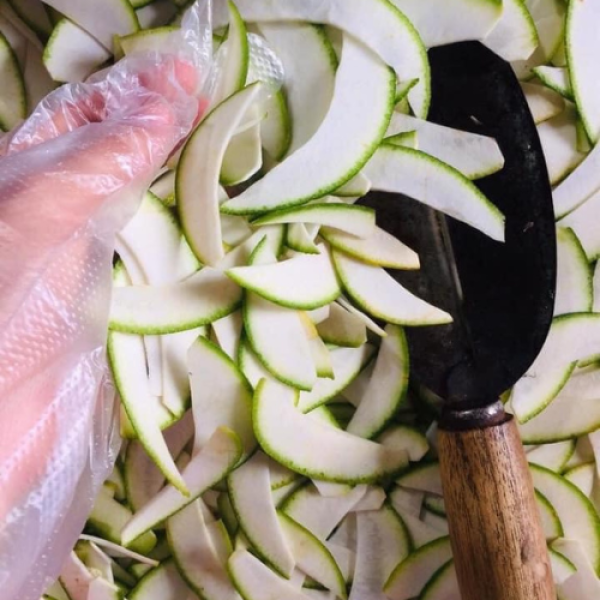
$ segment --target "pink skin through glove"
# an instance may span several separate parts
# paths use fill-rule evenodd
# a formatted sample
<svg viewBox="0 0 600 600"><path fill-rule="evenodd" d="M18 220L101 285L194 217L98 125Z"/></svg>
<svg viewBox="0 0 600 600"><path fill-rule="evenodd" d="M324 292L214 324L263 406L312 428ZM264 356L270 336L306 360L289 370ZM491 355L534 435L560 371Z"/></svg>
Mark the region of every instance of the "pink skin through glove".
<svg viewBox="0 0 600 600"><path fill-rule="evenodd" d="M105 360L105 348L114 235L134 213L145 188L188 132L202 109L196 95L198 84L195 69L186 61L166 56L160 59L131 58L89 83L63 87L50 95L20 128L0 140L0 588L3 600L35 600L52 580L80 532L99 486L108 474L115 456L113 398Z"/></svg>

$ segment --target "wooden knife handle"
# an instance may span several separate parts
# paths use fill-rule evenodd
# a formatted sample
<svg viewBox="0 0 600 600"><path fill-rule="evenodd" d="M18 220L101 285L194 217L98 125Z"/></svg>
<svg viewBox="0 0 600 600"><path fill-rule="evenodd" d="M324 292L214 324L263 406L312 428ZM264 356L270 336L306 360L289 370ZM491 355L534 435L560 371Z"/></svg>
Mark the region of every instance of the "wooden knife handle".
<svg viewBox="0 0 600 600"><path fill-rule="evenodd" d="M539 511L536 504L533 485L524 451L514 419L500 408L496 410L495 418L485 423L456 422L448 424L442 419L439 435L439 455L446 510L458 580L463 600L557 600Z"/></svg>

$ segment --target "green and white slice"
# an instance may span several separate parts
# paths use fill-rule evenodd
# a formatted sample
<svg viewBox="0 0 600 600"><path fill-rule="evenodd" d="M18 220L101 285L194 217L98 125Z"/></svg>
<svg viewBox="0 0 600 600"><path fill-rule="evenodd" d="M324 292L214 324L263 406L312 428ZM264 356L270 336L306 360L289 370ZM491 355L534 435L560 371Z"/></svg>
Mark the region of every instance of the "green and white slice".
<svg viewBox="0 0 600 600"><path fill-rule="evenodd" d="M403 194L470 225L496 240L504 241L504 218L501 212L476 188L474 184L455 169L425 153L405 147L383 144L365 167L365 172L373 183L373 189Z"/></svg>
<svg viewBox="0 0 600 600"><path fill-rule="evenodd" d="M403 487L441 496L443 495L440 472L439 463L430 463L416 466L409 471L399 477L396 481L397 484Z"/></svg>
<svg viewBox="0 0 600 600"><path fill-rule="evenodd" d="M600 86L593 57L600 52L600 40L597 34L600 26L600 7L595 2L576 2L569 4L565 35L565 47L568 67L574 96L578 111L581 116L586 132L592 143L596 143L600 137Z"/></svg>
<svg viewBox="0 0 600 600"><path fill-rule="evenodd" d="M374 317L399 325L425 325L442 324L452 322L452 317L447 313L431 305L415 296L403 287L383 269L360 262L337 251L333 251L332 256L337 273L345 289L354 302L362 309Z"/></svg>
<svg viewBox="0 0 600 600"><path fill-rule="evenodd" d="M27 103L26 92L22 73L14 52L5 36L0 31L0 79L3 83L3 92L0 101L0 130L9 131L25 118L27 113Z"/></svg>
<svg viewBox="0 0 600 600"><path fill-rule="evenodd" d="M497 25L503 13L502 1L494 0L429 0L425 2L419 0L394 0L394 4L405 14L415 26L427 48L461 41L485 39Z"/></svg>
<svg viewBox="0 0 600 600"><path fill-rule="evenodd" d="M194 502L167 520L167 537L173 553L173 557L179 571L186 582L199 596L208 600L242 600L231 582L226 569L216 552L211 534L198 503Z"/></svg>
<svg viewBox="0 0 600 600"><path fill-rule="evenodd" d="M246 550L238 549L233 553L228 562L228 568L230 576L235 586L245 600L268 600L276 598L284 598L288 600L310 600L307 596L291 582L279 576Z"/></svg>
<svg viewBox="0 0 600 600"><path fill-rule="evenodd" d="M358 198L366 195L371 190L371 183L365 175L361 172L360 172L342 186L334 191L333 194L338 197L345 198Z"/></svg>
<svg viewBox="0 0 600 600"><path fill-rule="evenodd" d="M329 254L324 246L320 246L318 255L299 255L284 261L275 263L233 268L227 271L227 275L240 286L278 305L303 310L311 310L328 304L335 300L341 292ZM306 285L309 280L311 285Z"/></svg>
<svg viewBox="0 0 600 600"><path fill-rule="evenodd" d="M36 48L33 44L28 44L24 68L22 69L23 74L29 113L49 94L55 89L56 85L45 67L43 63L43 51Z"/></svg>
<svg viewBox="0 0 600 600"><path fill-rule="evenodd" d="M342 496L328 497L322 496L318 491L315 486L309 483L293 492L284 502L281 507L282 511L311 532L321 541L326 540L349 512L357 505L364 496L368 487L362 485L353 487L351 491Z"/></svg>
<svg viewBox="0 0 600 600"><path fill-rule="evenodd" d="M122 36L139 31L139 23L134 9L128 0L107 0L103 6L103 10L99 11L95 5L88 3L74 2L70 0L44 0L46 4L58 11L82 28L95 38L107 49L111 49L113 45L113 35Z"/></svg>
<svg viewBox="0 0 600 600"><path fill-rule="evenodd" d="M158 567L147 573L138 583L128 596L129 600L181 600L190 597L193 592L187 585L181 576L173 560L167 560Z"/></svg>
<svg viewBox="0 0 600 600"><path fill-rule="evenodd" d="M525 4L524 0L502 0L502 16L496 25L483 41L486 46L507 61L526 60L531 56L538 46L539 38L535 23Z"/></svg>
<svg viewBox="0 0 600 600"><path fill-rule="evenodd" d="M284 87L289 109L291 143L286 151L290 155L309 141L319 128L329 110L335 87L335 74L337 66L337 57L323 28L307 23L283 23L260 23L259 27L261 32L282 63L285 75Z"/></svg>
<svg viewBox="0 0 600 600"><path fill-rule="evenodd" d="M148 29L124 36L118 40L124 55L147 52L159 52L170 44L178 35L179 29L173 26L165 26L152 29Z"/></svg>
<svg viewBox="0 0 600 600"><path fill-rule="evenodd" d="M572 229L557 227L557 286L555 296L554 315L558 316L563 314L592 311L594 299L592 273L584 248Z"/></svg>
<svg viewBox="0 0 600 600"><path fill-rule="evenodd" d="M301 413L296 407L297 394L291 389L283 389L278 385L263 379L255 391L253 416L255 433L265 452L286 466L306 476L333 482L353 484L374 482L385 476L398 472L408 461L407 454L363 439L320 423Z"/></svg>
<svg viewBox="0 0 600 600"><path fill-rule="evenodd" d="M303 223L292 223L286 227L286 246L294 251L309 254L319 254L319 250L315 242L316 235L318 234L318 226L310 225L306 225Z"/></svg>
<svg viewBox="0 0 600 600"><path fill-rule="evenodd" d="M567 600L584 600L588 598L596 598L600 592L600 581L594 568L586 554L583 546L578 540L570 539L559 539L552 543L552 548L559 552L576 569L576 573L564 581L558 587L559 598Z"/></svg>
<svg viewBox="0 0 600 600"><path fill-rule="evenodd" d="M337 346L358 348L367 342L366 327L360 319L336 303L330 304L330 312L328 318L317 324L317 330L322 340L326 343L333 344Z"/></svg>
<svg viewBox="0 0 600 600"><path fill-rule="evenodd" d="M166 26L180 26L183 15L183 12L177 9L174 2L170 0L154 0L141 7L136 9L136 14L142 30L146 30Z"/></svg>
<svg viewBox="0 0 600 600"><path fill-rule="evenodd" d="M189 492L187 496L182 495L177 489L171 486L166 486L127 523L122 532L122 539L125 544L157 525L195 500L207 490L222 480L239 461L243 451L240 440L235 433L224 428L219 428L199 454L195 455L183 471L182 476Z"/></svg>
<svg viewBox="0 0 600 600"><path fill-rule="evenodd" d="M361 400L354 415L346 429L349 433L370 439L377 436L381 432L396 413L406 397L409 375L409 361L408 344L403 330L395 325L387 325L386 330L387 336L383 340L375 364L374 370L364 395Z"/></svg>
<svg viewBox="0 0 600 600"><path fill-rule="evenodd" d="M332 348L329 352L333 374L333 379L318 379L311 391L301 391L298 402L298 409L305 413L309 413L337 396L344 390L361 371L373 356L374 350L373 345L365 344L357 348Z"/></svg>
<svg viewBox="0 0 600 600"><path fill-rule="evenodd" d="M335 593L336 597L343 599L347 598L346 585L341 571L330 551L315 535L280 510L277 515L284 535L288 542L297 565L300 570L329 590Z"/></svg>
<svg viewBox="0 0 600 600"><path fill-rule="evenodd" d="M576 113L572 107L566 107L562 113L541 123L537 128L547 165L549 178L552 185L558 184L574 170L586 156L577 150L577 140Z"/></svg>
<svg viewBox="0 0 600 600"><path fill-rule="evenodd" d="M314 203L308 205L275 211L260 217L252 222L253 225L259 225L289 223L305 223L316 224L333 228L361 238L367 238L375 232L375 213L373 209L364 206L333 203Z"/></svg>
<svg viewBox="0 0 600 600"><path fill-rule="evenodd" d="M406 425L392 425L377 437L377 441L390 447L396 447L400 449L404 449L407 453L411 462L418 462L426 455L429 449L429 443L426 437L421 432L414 428Z"/></svg>
<svg viewBox="0 0 600 600"><path fill-rule="evenodd" d="M246 537L260 557L285 577L289 579L295 567L295 560L291 546L286 538L285 531L278 518L274 502L271 493L271 481L268 461L262 453L258 452L248 461L231 473L228 478L229 496L239 524Z"/></svg>
<svg viewBox="0 0 600 600"><path fill-rule="evenodd" d="M249 179L261 169L263 163L262 154L262 147L260 133L261 129L259 121L256 124L235 135L230 141L223 158L220 175L220 182L224 185L229 186L233 186L243 182ZM257 107L252 107L249 112L258 115Z"/></svg>
<svg viewBox="0 0 600 600"><path fill-rule="evenodd" d="M281 382L310 391L317 381L317 375L308 338L299 313L295 310L283 307L266 300L254 292L247 292L243 308L245 331L252 348L268 371ZM258 246L251 258L251 268L257 268L261 265L270 265L276 262L275 256L265 239Z"/></svg>
<svg viewBox="0 0 600 600"><path fill-rule="evenodd" d="M600 217L600 193L597 193L588 200L565 217L559 221L559 225L572 230L579 241L584 251L588 261L595 261L600 255L600 238L597 234L595 225Z"/></svg>
<svg viewBox="0 0 600 600"><path fill-rule="evenodd" d="M87 600L121 600L122 594L120 587L112 583L101 577L96 577L90 584L88 592Z"/></svg>
<svg viewBox="0 0 600 600"><path fill-rule="evenodd" d="M559 185L553 190L553 201L556 218L560 219L581 205L597 193L600 188L600 145L596 145L592 150L576 169Z"/></svg>
<svg viewBox="0 0 600 600"><path fill-rule="evenodd" d="M600 315L592 313L578 313L554 318L546 341L538 356L526 373L514 386L510 397L513 411L522 424L534 417L547 407L565 385L575 366L576 361L596 355L600 346Z"/></svg>
<svg viewBox="0 0 600 600"><path fill-rule="evenodd" d="M192 408L195 426L194 445L194 452L199 452L208 442L216 429L221 426L225 426L235 432L240 439L244 450L244 456L250 455L257 446L252 427L252 388L233 360L214 344L205 338L198 338L188 351L187 364L192 390Z"/></svg>
<svg viewBox="0 0 600 600"><path fill-rule="evenodd" d="M341 62L337 72L335 90L330 109L317 133L303 146L286 160L275 167L259 181L235 198L222 205L221 211L231 214L251 214L301 204L313 199L320 198L338 188L354 176L364 166L378 146L387 128L393 105L393 95L395 87L395 77L386 65L370 50L346 35Z"/></svg>
<svg viewBox="0 0 600 600"><path fill-rule="evenodd" d="M223 352L237 362L242 335L243 321L241 311L236 311L230 315L212 323L211 328L214 338Z"/></svg>
<svg viewBox="0 0 600 600"><path fill-rule="evenodd" d="M562 113L565 108L565 102L562 96L550 89L541 85L526 82L522 82L521 85L527 102L535 123L539 124Z"/></svg>
<svg viewBox="0 0 600 600"><path fill-rule="evenodd" d="M213 322L234 312L240 305L242 297L242 289L220 270L206 267L181 282L159 286L129 286L115 289L113 294L110 321L110 328L117 331L150 335L166 334L192 329Z"/></svg>
<svg viewBox="0 0 600 600"><path fill-rule="evenodd" d="M135 512L139 510L153 498L160 490L164 486L165 478L152 459L138 440L130 440L125 455L123 471L127 502ZM176 423L164 431L164 438L171 456L177 459L184 448L192 438L194 427L191 413L188 413Z"/></svg>
<svg viewBox="0 0 600 600"><path fill-rule="evenodd" d="M291 0L284 0L273 4L265 1L257 2L253 0L238 0L237 5L243 18L250 22L295 22L302 21L331 25L349 34L364 44L380 56L382 60L392 67L401 81L411 81L417 79L418 83L411 88L408 97L415 114L421 118L426 118L431 98L430 79L430 71L425 47L415 28L406 16L389 2L378 0L374 3L369 0L360 0L354 3L350 11L347 7L332 0L327 0L312 4L298 3ZM223 19L217 19L216 26L223 25Z"/></svg>
<svg viewBox="0 0 600 600"><path fill-rule="evenodd" d="M385 585L385 594L392 600L408 600L412 598L419 597L428 582L438 570L452 558L452 551L449 537L443 537L423 546L412 553L395 568Z"/></svg>
<svg viewBox="0 0 600 600"><path fill-rule="evenodd" d="M442 567L428 582L422 592L420 597L424 600L461 600L461 598L455 566L453 560Z"/></svg>
<svg viewBox="0 0 600 600"><path fill-rule="evenodd" d="M256 387L262 378L276 380L272 374L266 369L254 351L246 337L241 337L237 360L241 370L250 383L253 388L257 388Z"/></svg>
<svg viewBox="0 0 600 600"><path fill-rule="evenodd" d="M600 518L593 505L587 497L574 485L559 475L551 471L532 464L530 468L535 488L541 492L553 506L563 526L565 537L578 541L581 545L584 553L597 573L600 568Z"/></svg>
<svg viewBox="0 0 600 600"><path fill-rule="evenodd" d="M287 153L291 144L292 128L287 98L283 91L280 90L276 93L271 95L267 101L263 103L263 108L266 114L265 118L261 121L260 130L261 143L265 151L271 159L277 162L282 160Z"/></svg>
<svg viewBox="0 0 600 600"><path fill-rule="evenodd" d="M526 448L526 453L528 462L541 466L559 473L563 470L565 466L571 457L575 449L575 440L567 440L569 441L559 442L552 444L545 444L533 447Z"/></svg>
<svg viewBox="0 0 600 600"><path fill-rule="evenodd" d="M569 71L565 68L559 67L541 66L533 69L533 73L535 74L542 84L559 94L564 98L569 100L573 100L573 91L569 74Z"/></svg>
<svg viewBox="0 0 600 600"><path fill-rule="evenodd" d="M542 494L537 490L535 490L535 497L540 515L542 526L546 540L553 540L564 535L564 531L559 517L554 508L543 494Z"/></svg>
<svg viewBox="0 0 600 600"><path fill-rule="evenodd" d="M61 569L59 577L59 581L68 595L70 599L79 600L87 600L90 585L94 578L83 562L79 558L73 550L66 559Z"/></svg>
<svg viewBox="0 0 600 600"><path fill-rule="evenodd" d="M53 584L46 590L46 593L43 597L44 600L70 600L65 591L63 587L58 580Z"/></svg>
<svg viewBox="0 0 600 600"><path fill-rule="evenodd" d="M129 522L132 517L132 513L130 509L116 501L106 490L106 488L102 488L96 498L92 509L88 518L88 527L105 539L119 545L124 544L130 547L132 551L146 554L153 550L156 545L156 537L153 532L148 531L125 542L122 537L122 528Z"/></svg>
<svg viewBox="0 0 600 600"><path fill-rule="evenodd" d="M562 554L549 546L548 550L553 576L555 584L559 585L571 577L577 570L574 564Z"/></svg>
<svg viewBox="0 0 600 600"><path fill-rule="evenodd" d="M358 600L362 598L381 595L385 584L396 566L406 558L410 551L410 541L403 523L400 518L390 506L384 505L380 510L359 513L356 518L356 561L350 598Z"/></svg>
<svg viewBox="0 0 600 600"><path fill-rule="evenodd" d="M436 158L457 170L469 179L477 179L494 173L502 169L504 165L504 158L496 141L489 137L443 126L394 111L389 127L386 133L386 138L409 132L416 132L418 141L418 150Z"/></svg>
<svg viewBox="0 0 600 600"><path fill-rule="evenodd" d="M261 84L256 83L231 96L218 106L203 120L184 146L177 168L175 187L178 208L184 233L191 248L202 263L213 266L223 257L224 253L221 233L219 193L219 179L224 156L228 146L238 127L261 92Z"/></svg>
<svg viewBox="0 0 600 600"><path fill-rule="evenodd" d="M110 332L107 347L109 360L114 379L130 423L139 440L160 470L171 483L183 492L187 489L169 451L161 432L161 428L174 421L175 417L150 394L149 389L143 338L137 335L114 332ZM115 291L124 288L116 287Z"/></svg>
<svg viewBox="0 0 600 600"><path fill-rule="evenodd" d="M327 241L330 246L361 261L372 265L395 269L418 269L420 264L418 255L410 248L381 228L376 227L373 234L365 238L361 238L327 227L322 227L319 232L320 236Z"/></svg>
<svg viewBox="0 0 600 600"><path fill-rule="evenodd" d="M246 83L249 64L249 50L246 26L234 2L228 0L227 5L229 18L227 32L227 38L217 54L217 60L221 71L213 95L213 104L217 105L243 88ZM223 61L219 61L219 55L223 55Z"/></svg>
<svg viewBox="0 0 600 600"><path fill-rule="evenodd" d="M575 485L589 498L592 496L596 475L596 468L594 463L589 463L587 464L579 465L565 472L564 477L570 482Z"/></svg>

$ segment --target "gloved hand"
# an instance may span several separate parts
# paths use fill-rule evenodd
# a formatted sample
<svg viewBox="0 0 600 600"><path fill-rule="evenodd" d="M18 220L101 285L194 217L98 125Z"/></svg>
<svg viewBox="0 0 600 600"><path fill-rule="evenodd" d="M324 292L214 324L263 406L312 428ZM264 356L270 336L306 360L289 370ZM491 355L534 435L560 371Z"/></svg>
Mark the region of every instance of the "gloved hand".
<svg viewBox="0 0 600 600"><path fill-rule="evenodd" d="M197 71L190 63L172 56L129 58L91 82L64 87L51 94L19 129L0 140L0 587L2 600L37 600L56 575L82 529L98 489L110 471L119 445L114 416L114 394L108 377L105 348L115 234L135 212L142 193L176 146L190 130L199 112Z"/></svg>

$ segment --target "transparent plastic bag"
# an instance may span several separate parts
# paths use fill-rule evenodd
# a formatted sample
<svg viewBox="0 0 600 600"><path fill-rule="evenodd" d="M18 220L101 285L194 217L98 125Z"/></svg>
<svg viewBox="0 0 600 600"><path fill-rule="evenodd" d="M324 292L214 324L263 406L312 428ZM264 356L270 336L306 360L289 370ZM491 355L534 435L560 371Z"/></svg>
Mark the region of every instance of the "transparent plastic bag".
<svg viewBox="0 0 600 600"><path fill-rule="evenodd" d="M64 86L50 95L21 127L0 139L0 587L2 600L36 600L54 580L83 527L97 491L112 469L119 444L114 395L105 357L105 349L115 234L135 212L142 194L166 160L186 136L207 103L203 100L212 65L212 37L209 5L197 3L188 13L168 52L131 56L82 84Z"/></svg>

